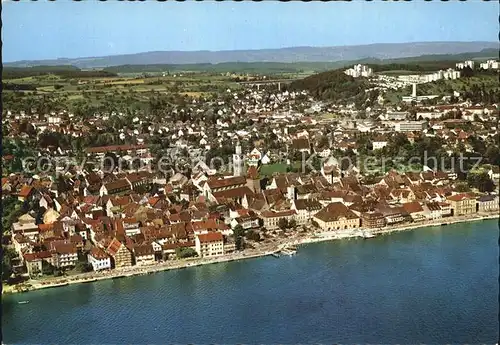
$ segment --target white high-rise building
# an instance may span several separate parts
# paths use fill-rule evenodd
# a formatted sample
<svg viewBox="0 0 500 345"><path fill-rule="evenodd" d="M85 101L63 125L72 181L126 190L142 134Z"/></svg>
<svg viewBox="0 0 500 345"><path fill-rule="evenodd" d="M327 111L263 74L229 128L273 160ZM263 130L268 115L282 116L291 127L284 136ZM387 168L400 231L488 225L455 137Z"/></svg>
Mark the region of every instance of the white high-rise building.
<svg viewBox="0 0 500 345"><path fill-rule="evenodd" d="M456 68L459 69L463 69L468 67L472 69L474 69L474 63L476 63L472 60L468 60L460 63L456 63Z"/></svg>
<svg viewBox="0 0 500 345"><path fill-rule="evenodd" d="M485 69L499 69L499 62L494 60L488 60L485 62L480 64L480 68Z"/></svg>
<svg viewBox="0 0 500 345"><path fill-rule="evenodd" d="M365 65L357 64L359 65L354 65L353 68L352 68L345 70L345 74L346 74L355 78L358 77L369 77L373 75L373 70L367 66Z"/></svg>

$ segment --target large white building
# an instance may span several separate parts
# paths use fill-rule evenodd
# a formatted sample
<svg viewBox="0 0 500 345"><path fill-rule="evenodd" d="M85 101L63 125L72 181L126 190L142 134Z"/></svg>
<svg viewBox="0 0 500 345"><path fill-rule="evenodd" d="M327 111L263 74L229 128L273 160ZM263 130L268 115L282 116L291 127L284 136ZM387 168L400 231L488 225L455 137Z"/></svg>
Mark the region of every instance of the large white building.
<svg viewBox="0 0 500 345"><path fill-rule="evenodd" d="M345 74L356 78L357 77L369 77L373 75L373 70L367 66L365 65L357 64L359 65L354 65L353 68L352 68L345 70Z"/></svg>
<svg viewBox="0 0 500 345"><path fill-rule="evenodd" d="M421 82L428 83L426 82L431 82L443 79L457 79L461 77L461 72L450 68L445 71L441 70L434 73L421 76Z"/></svg>
<svg viewBox="0 0 500 345"><path fill-rule="evenodd" d="M224 244L223 237L222 233L218 232L211 232L204 234L197 234L195 237L195 243L196 251L200 257L211 257L224 255Z"/></svg>
<svg viewBox="0 0 500 345"><path fill-rule="evenodd" d="M469 67L472 69L474 69L474 61L470 60L468 60L460 63L456 63L456 68L459 69L463 69Z"/></svg>
<svg viewBox="0 0 500 345"><path fill-rule="evenodd" d="M485 62L480 64L480 68L483 69L499 69L499 62L494 60L488 60Z"/></svg>
<svg viewBox="0 0 500 345"><path fill-rule="evenodd" d="M425 121L402 121L404 122L399 122L395 124L395 131L400 132L408 132L419 131L423 131L426 127L427 122Z"/></svg>

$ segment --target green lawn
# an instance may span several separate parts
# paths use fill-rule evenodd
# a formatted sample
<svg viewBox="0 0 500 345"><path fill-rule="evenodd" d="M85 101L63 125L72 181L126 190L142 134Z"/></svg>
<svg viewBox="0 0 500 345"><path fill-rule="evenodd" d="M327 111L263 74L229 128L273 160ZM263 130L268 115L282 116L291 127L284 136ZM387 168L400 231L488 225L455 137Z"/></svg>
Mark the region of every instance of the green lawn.
<svg viewBox="0 0 500 345"><path fill-rule="evenodd" d="M265 176L270 176L274 173L285 173L287 170L287 165L283 163L273 163L275 164L263 165L261 166L260 171L260 175Z"/></svg>

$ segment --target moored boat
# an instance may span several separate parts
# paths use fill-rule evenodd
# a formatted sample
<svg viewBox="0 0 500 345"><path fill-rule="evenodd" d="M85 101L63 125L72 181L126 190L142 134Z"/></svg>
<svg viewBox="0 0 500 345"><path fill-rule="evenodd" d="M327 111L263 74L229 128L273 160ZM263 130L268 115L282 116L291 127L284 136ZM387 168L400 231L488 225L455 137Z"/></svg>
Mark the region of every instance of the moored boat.
<svg viewBox="0 0 500 345"><path fill-rule="evenodd" d="M372 233L367 232L363 232L363 238L366 239L373 238L377 236Z"/></svg>

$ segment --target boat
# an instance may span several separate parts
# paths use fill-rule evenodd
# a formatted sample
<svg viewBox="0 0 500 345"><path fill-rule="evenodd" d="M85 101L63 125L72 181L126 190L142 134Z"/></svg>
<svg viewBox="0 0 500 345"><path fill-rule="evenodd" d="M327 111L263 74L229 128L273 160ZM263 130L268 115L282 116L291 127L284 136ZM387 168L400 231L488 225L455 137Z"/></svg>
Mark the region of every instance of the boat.
<svg viewBox="0 0 500 345"><path fill-rule="evenodd" d="M445 226L449 224L447 223L441 223L441 226Z"/></svg>
<svg viewBox="0 0 500 345"><path fill-rule="evenodd" d="M272 253L271 255L276 258L279 258L280 257L279 253Z"/></svg>
<svg viewBox="0 0 500 345"><path fill-rule="evenodd" d="M377 236L373 234L368 232L364 232L363 234L363 238L366 239L373 238Z"/></svg>
<svg viewBox="0 0 500 345"><path fill-rule="evenodd" d="M285 248L280 252L283 253L285 255L291 256L296 254L297 251L293 249Z"/></svg>
<svg viewBox="0 0 500 345"><path fill-rule="evenodd" d="M29 303L29 301L19 301L18 304L25 304Z"/></svg>

